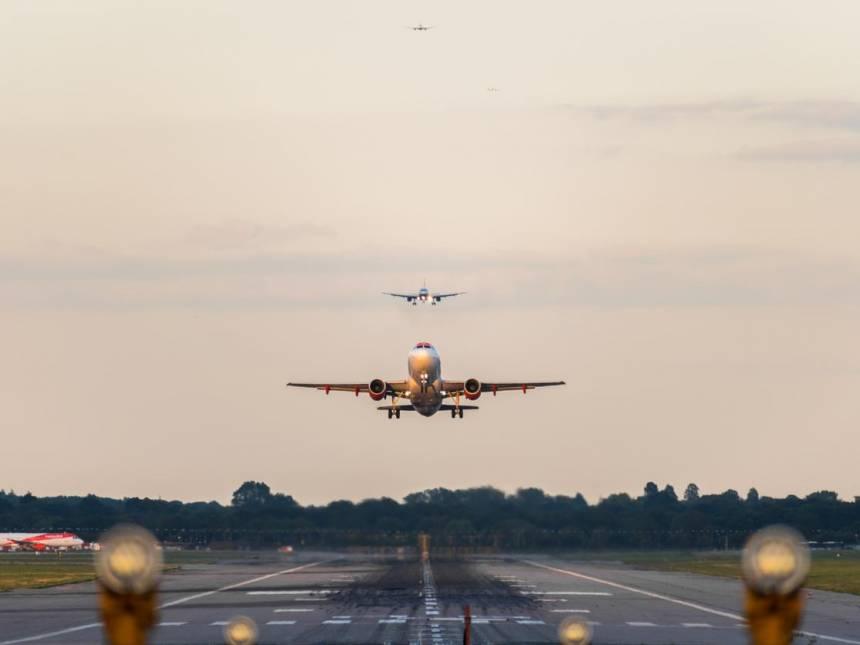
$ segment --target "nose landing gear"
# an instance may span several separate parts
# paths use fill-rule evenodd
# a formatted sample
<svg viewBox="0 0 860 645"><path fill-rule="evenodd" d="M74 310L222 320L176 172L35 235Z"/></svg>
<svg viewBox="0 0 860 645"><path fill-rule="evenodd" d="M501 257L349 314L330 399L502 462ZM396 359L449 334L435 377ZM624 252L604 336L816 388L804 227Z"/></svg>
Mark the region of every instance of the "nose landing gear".
<svg viewBox="0 0 860 645"><path fill-rule="evenodd" d="M398 419L400 418L400 412L402 412L398 409L388 409L387 414L388 412L388 419L390 419L394 417Z"/></svg>
<svg viewBox="0 0 860 645"><path fill-rule="evenodd" d="M455 418L459 416L459 418L463 418L463 409L461 408L454 408L456 409L451 409L451 418Z"/></svg>

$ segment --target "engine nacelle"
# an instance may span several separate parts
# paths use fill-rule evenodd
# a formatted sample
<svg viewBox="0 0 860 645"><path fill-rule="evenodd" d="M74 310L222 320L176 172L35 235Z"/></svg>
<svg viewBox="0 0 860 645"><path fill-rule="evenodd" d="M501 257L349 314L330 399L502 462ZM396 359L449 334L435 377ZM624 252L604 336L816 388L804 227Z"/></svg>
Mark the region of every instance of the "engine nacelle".
<svg viewBox="0 0 860 645"><path fill-rule="evenodd" d="M464 382L464 394L466 398L473 401L479 398L482 392L482 385L480 381L474 378L470 378Z"/></svg>
<svg viewBox="0 0 860 645"><path fill-rule="evenodd" d="M370 397L375 401L379 401L386 397L388 389L387 383L381 379L373 379L369 384L368 388Z"/></svg>

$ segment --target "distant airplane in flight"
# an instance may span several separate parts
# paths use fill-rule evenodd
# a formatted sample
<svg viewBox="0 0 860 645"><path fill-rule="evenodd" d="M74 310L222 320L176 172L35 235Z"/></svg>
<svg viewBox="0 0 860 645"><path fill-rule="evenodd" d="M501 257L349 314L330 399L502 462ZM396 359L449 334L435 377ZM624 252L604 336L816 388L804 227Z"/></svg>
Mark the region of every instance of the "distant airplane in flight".
<svg viewBox="0 0 860 645"><path fill-rule="evenodd" d="M0 533L0 549L26 550L43 551L49 549L65 550L70 549L79 549L83 547L84 541L73 533L64 532L60 533Z"/></svg>
<svg viewBox="0 0 860 645"><path fill-rule="evenodd" d="M410 29L414 31L428 31L434 28L434 26L430 25L424 25L420 23L418 25L407 27Z"/></svg>
<svg viewBox="0 0 860 645"><path fill-rule="evenodd" d="M385 292L382 294L405 299L413 305L417 305L418 301L424 304L429 302L434 306L444 298L465 294L467 292L460 292L436 294L430 292L425 284L417 293L404 294Z"/></svg>
<svg viewBox="0 0 860 645"><path fill-rule="evenodd" d="M437 351L429 342L418 342L408 355L408 379L398 381L386 381L376 378L367 383L288 383L287 386L320 389L327 394L331 391L353 392L356 397L366 391L372 400L379 401L390 396L392 400L391 405L378 407L377 410L386 410L389 418L400 418L401 411L414 411L426 417L430 417L440 410L450 411L452 418L463 417L463 410L476 410L477 406L460 404L461 396L470 401L476 400L485 392L492 392L494 396L499 392L520 390L524 393L538 387L565 385L564 381L538 382L521 381L517 382L482 382L474 378L463 381L450 381L442 378L440 357ZM405 405L397 404L400 397L409 403ZM446 399L453 399L453 404L442 403Z"/></svg>

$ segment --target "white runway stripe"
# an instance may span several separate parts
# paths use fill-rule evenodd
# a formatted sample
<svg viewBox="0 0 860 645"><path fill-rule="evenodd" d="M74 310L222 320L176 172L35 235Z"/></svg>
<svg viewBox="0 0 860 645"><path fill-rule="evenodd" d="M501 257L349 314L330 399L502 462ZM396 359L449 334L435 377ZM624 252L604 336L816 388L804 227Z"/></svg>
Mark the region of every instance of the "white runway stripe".
<svg viewBox="0 0 860 645"><path fill-rule="evenodd" d="M612 596L612 592L586 591L523 591L523 595L539 595L562 596Z"/></svg>
<svg viewBox="0 0 860 645"><path fill-rule="evenodd" d="M246 595L301 595L303 596L317 594L326 594L333 593L329 590L324 590L265 590L247 591Z"/></svg>
<svg viewBox="0 0 860 645"><path fill-rule="evenodd" d="M269 621L265 624L270 625L295 625L297 621L291 620L271 620L273 621Z"/></svg>
<svg viewBox="0 0 860 645"><path fill-rule="evenodd" d="M683 628L684 627L691 628L711 628L712 626L711 624L705 623L682 623Z"/></svg>
<svg viewBox="0 0 860 645"><path fill-rule="evenodd" d="M188 624L187 623L187 621L174 621L172 622L162 622L157 626L162 627L180 626Z"/></svg>
<svg viewBox="0 0 860 645"><path fill-rule="evenodd" d="M101 623L93 623L79 626L39 635L30 637L26 637L7 641L3 641L0 645L10 645L18 643L30 642L67 634L94 628L101 627Z"/></svg>
<svg viewBox="0 0 860 645"><path fill-rule="evenodd" d="M331 619L329 620L325 620L321 623L324 624L333 624L338 625L347 624L351 624L351 620L343 619Z"/></svg>
<svg viewBox="0 0 860 645"><path fill-rule="evenodd" d="M585 609L554 609L550 611L553 613L582 613L584 614L591 613L591 610Z"/></svg>
<svg viewBox="0 0 860 645"><path fill-rule="evenodd" d="M276 610L275 608L274 613L303 613L316 611L316 608L281 608Z"/></svg>
<svg viewBox="0 0 860 645"><path fill-rule="evenodd" d="M654 623L649 622L635 621L627 621L626 624L633 627L657 627Z"/></svg>

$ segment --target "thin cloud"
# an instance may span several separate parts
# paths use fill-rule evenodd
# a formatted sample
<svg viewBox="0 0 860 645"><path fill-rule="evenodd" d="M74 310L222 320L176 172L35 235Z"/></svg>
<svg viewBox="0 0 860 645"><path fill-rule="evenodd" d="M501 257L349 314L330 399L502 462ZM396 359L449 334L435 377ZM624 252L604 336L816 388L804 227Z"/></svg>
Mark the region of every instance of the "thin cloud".
<svg viewBox="0 0 860 645"><path fill-rule="evenodd" d="M755 161L819 163L823 162L849 164L860 163L860 141L799 141L780 144L761 146L751 146L741 149L737 155L739 159Z"/></svg>
<svg viewBox="0 0 860 645"><path fill-rule="evenodd" d="M652 248L606 248L563 258L513 257L447 257L442 266L428 274L432 286L469 290L470 296L458 304L458 308L572 306L616 308L723 306L769 306L799 304L860 305L860 263L849 260L821 259L752 247L712 245L692 249ZM176 260L160 258L42 263L0 262L0 301L7 307L139 308L160 307L225 308L240 310L329 306L371 308L391 305L378 292L386 288L407 288L406 277L414 266L433 267L434 257L394 256L369 253L353 256L346 265L339 254L256 256L202 260ZM494 275L490 282L480 277Z"/></svg>
<svg viewBox="0 0 860 645"><path fill-rule="evenodd" d="M745 100L718 100L699 102L674 102L643 104L628 104L567 105L563 107L582 115L597 119L622 119L651 124L700 119L742 119L752 121L778 123L803 127L860 131L860 102L839 100L823 101L767 101Z"/></svg>

